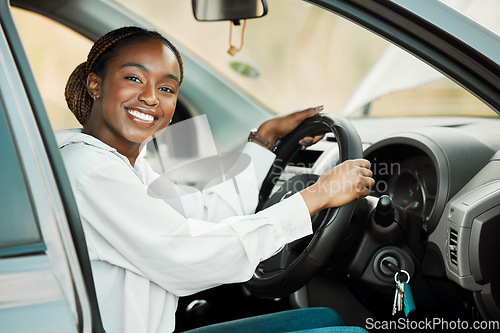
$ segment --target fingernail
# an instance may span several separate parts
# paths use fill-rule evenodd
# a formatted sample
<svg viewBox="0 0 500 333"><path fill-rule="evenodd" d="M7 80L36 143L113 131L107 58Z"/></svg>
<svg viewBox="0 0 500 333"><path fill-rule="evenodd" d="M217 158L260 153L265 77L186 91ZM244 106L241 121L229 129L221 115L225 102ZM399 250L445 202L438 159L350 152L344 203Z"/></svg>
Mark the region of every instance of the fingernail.
<svg viewBox="0 0 500 333"><path fill-rule="evenodd" d="M312 142L311 140L303 140L305 139L299 141L299 143L300 145L305 146L309 146L313 143Z"/></svg>
<svg viewBox="0 0 500 333"><path fill-rule="evenodd" d="M319 105L321 106L317 106L312 109L318 111L319 110L323 110L324 109L324 105Z"/></svg>

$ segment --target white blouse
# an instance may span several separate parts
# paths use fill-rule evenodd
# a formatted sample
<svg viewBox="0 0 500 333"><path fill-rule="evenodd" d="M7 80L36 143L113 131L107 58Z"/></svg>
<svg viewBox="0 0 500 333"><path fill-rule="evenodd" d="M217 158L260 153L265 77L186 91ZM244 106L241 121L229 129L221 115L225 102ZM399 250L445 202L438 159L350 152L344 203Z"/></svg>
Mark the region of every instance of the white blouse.
<svg viewBox="0 0 500 333"><path fill-rule="evenodd" d="M76 129L56 132L56 136L75 196L87 242L99 305L104 327L108 333L121 332L172 332L175 327L175 313L179 296L189 295L221 284L243 282L250 279L259 262L274 254L287 243L310 234L312 231L308 209L299 193L259 213L251 215L256 206L259 187L275 155L253 143L248 143L243 152L251 157L251 164L235 177L209 187L200 192L174 186L177 197L157 190L169 181L155 173L141 156L132 167L127 158L114 149L95 138Z"/></svg>

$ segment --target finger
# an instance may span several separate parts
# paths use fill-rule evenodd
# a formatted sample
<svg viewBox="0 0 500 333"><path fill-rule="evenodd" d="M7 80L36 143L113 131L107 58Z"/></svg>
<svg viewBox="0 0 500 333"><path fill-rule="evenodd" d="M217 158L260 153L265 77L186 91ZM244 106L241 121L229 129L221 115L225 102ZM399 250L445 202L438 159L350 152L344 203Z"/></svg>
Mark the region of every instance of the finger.
<svg viewBox="0 0 500 333"><path fill-rule="evenodd" d="M299 145L303 146L302 147L302 149L304 149L312 145L313 143L313 138L309 137L305 137L299 141Z"/></svg>
<svg viewBox="0 0 500 333"><path fill-rule="evenodd" d="M360 181L356 191L358 193L359 197L364 197L370 194L370 190L371 188L374 184L374 180L371 178L364 177L362 180L363 181Z"/></svg>
<svg viewBox="0 0 500 333"><path fill-rule="evenodd" d="M324 136L325 135L317 135L319 136L315 136L313 139L313 144L321 140Z"/></svg>
<svg viewBox="0 0 500 333"><path fill-rule="evenodd" d="M365 159L356 159L354 160L353 161L354 165L368 169L370 169L371 164L370 161L369 161Z"/></svg>
<svg viewBox="0 0 500 333"><path fill-rule="evenodd" d="M300 111L298 112L309 112L316 111L314 112L321 111L324 109L324 105L317 105L319 106L311 107L307 108Z"/></svg>
<svg viewBox="0 0 500 333"><path fill-rule="evenodd" d="M314 144L320 140L325 136L323 135L318 135L320 136L310 137L305 137L299 141L299 145L303 146L302 147L302 149L304 149Z"/></svg>
<svg viewBox="0 0 500 333"><path fill-rule="evenodd" d="M314 142L315 144L314 138L309 136L307 137L302 138L299 142L300 145L305 146L309 146L313 144Z"/></svg>
<svg viewBox="0 0 500 333"><path fill-rule="evenodd" d="M323 111L324 107L323 105L319 105L321 106L312 107L293 113L293 115L297 120L302 121L307 118L311 117Z"/></svg>
<svg viewBox="0 0 500 333"><path fill-rule="evenodd" d="M361 175L367 177L371 177L373 176L373 172L369 169L362 167L358 168L360 169Z"/></svg>
<svg viewBox="0 0 500 333"><path fill-rule="evenodd" d="M370 193L370 189L367 187L365 187L360 193L360 197L365 197L369 195Z"/></svg>
<svg viewBox="0 0 500 333"><path fill-rule="evenodd" d="M375 180L371 177L364 177L364 179L363 180L366 188L370 188L374 186L375 184Z"/></svg>

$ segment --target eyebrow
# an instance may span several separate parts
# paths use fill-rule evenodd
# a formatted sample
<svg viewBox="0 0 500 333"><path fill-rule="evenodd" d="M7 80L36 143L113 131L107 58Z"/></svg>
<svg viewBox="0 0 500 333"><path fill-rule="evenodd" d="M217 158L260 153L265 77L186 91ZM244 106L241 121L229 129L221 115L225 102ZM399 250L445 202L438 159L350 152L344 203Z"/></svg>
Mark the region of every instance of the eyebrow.
<svg viewBox="0 0 500 333"><path fill-rule="evenodd" d="M149 72L149 69L143 65L136 63L126 63L122 65L121 64L120 68L129 67L135 67L143 71L148 72ZM163 77L167 79L172 79L176 81L176 82L180 84L180 80L176 75L170 74L165 74Z"/></svg>

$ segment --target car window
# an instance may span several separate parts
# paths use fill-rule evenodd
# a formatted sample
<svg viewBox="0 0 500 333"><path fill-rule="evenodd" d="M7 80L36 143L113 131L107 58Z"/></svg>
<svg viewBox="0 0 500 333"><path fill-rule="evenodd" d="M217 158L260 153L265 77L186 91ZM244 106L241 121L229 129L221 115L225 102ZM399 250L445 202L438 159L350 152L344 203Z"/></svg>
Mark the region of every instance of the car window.
<svg viewBox="0 0 500 333"><path fill-rule="evenodd" d="M69 76L76 66L85 61L92 44L88 39L59 23L35 13L16 8L12 8L14 18L31 66L52 126L54 130L79 127L80 126L73 114L69 111L64 98L64 89Z"/></svg>
<svg viewBox="0 0 500 333"><path fill-rule="evenodd" d="M2 157L0 160L0 167L2 171L0 174L0 193L2 193L2 199L0 202L1 221L0 226L0 257L37 252L44 249L44 247L41 236L30 200L21 169L20 163L7 125L3 107L0 103L0 154Z"/></svg>
<svg viewBox="0 0 500 333"><path fill-rule="evenodd" d="M459 87L449 79L443 78L438 80L426 83L414 88L391 92L381 96L360 108L349 114L352 117L390 117L413 116L425 117L434 116L457 116L494 117L498 117L495 112L471 94Z"/></svg>

